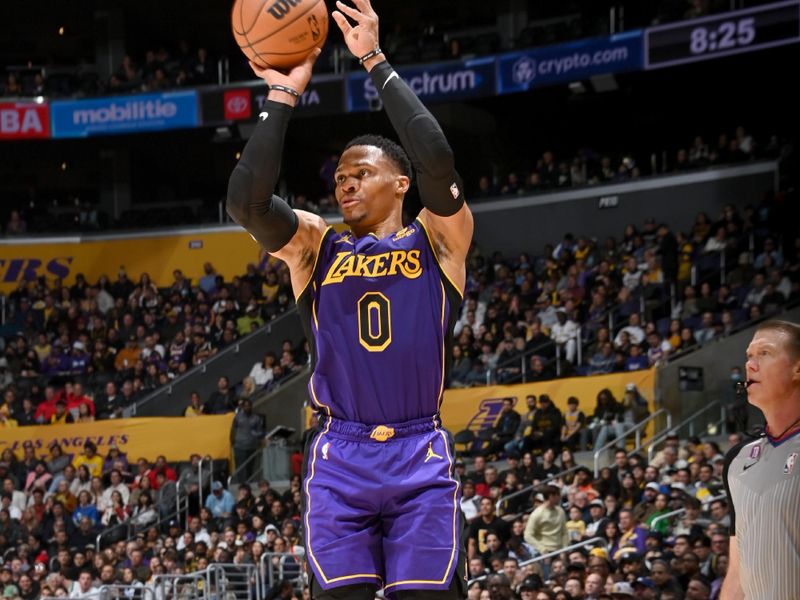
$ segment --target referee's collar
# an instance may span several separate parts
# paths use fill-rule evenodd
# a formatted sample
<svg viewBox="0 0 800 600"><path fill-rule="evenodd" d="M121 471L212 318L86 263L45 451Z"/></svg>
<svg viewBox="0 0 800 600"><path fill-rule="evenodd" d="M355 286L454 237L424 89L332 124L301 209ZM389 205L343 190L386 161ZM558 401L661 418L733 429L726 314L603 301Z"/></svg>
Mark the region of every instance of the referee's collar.
<svg viewBox="0 0 800 600"><path fill-rule="evenodd" d="M768 440L770 444L774 447L776 447L780 445L799 434L800 434L800 426L799 426L787 432L782 436L778 438L774 438L768 433L770 432L765 432Z"/></svg>

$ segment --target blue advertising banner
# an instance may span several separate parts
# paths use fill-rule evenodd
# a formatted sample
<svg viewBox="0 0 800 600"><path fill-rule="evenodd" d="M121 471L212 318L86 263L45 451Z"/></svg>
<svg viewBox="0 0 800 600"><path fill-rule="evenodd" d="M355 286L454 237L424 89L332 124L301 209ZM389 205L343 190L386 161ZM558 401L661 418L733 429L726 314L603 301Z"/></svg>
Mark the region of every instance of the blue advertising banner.
<svg viewBox="0 0 800 600"><path fill-rule="evenodd" d="M494 95L496 90L496 61L495 56L467 61L432 64L418 67L398 68L397 72L420 98L424 103L460 100L468 98ZM378 110L382 108L378 92L366 72L347 76L348 110L352 112Z"/></svg>
<svg viewBox="0 0 800 600"><path fill-rule="evenodd" d="M499 64L499 94L525 91L537 87L568 81L576 81L596 75L643 69L643 37L641 29L598 39L586 40L501 55L498 60Z"/></svg>
<svg viewBox="0 0 800 600"><path fill-rule="evenodd" d="M195 90L175 92L109 97L75 101L56 101L51 104L51 130L53 138L74 138L112 134L194 127L198 125L197 94Z"/></svg>

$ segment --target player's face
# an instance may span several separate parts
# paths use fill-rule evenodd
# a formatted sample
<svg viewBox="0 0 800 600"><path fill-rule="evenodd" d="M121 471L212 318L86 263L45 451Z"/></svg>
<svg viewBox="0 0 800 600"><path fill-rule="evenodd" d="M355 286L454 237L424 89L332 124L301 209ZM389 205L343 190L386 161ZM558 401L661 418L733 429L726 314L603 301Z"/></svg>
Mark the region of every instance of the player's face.
<svg viewBox="0 0 800 600"><path fill-rule="evenodd" d="M769 407L771 403L782 403L792 395L800 384L800 361L792 359L788 351L789 341L787 334L778 330L764 330L756 333L747 350L747 361L746 366L747 378L750 383L747 388L748 401L759 408Z"/></svg>
<svg viewBox="0 0 800 600"><path fill-rule="evenodd" d="M409 187L409 179L399 173L398 168L379 148L372 146L354 146L343 152L334 175L335 187L335 195L345 222L349 225L357 225L363 228L368 228L381 222L394 212L402 210L402 199Z"/></svg>

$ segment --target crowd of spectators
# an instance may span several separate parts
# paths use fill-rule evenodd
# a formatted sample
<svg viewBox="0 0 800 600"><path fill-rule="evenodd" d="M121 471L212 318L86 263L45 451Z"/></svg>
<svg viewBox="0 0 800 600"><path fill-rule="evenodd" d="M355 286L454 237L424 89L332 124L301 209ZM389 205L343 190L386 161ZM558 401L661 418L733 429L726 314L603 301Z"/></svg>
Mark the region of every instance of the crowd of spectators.
<svg viewBox="0 0 800 600"><path fill-rule="evenodd" d="M204 275L193 283L176 269L172 283L159 288L145 273L134 283L122 267L112 282L106 275L91 283L80 273L71 287L42 278L21 282L8 298L9 313L0 342L0 428L50 423L82 422L120 417L126 408L290 309L294 301L285 264L268 258L260 268L250 263L246 273L226 282L210 263L204 264ZM194 394L186 415L226 413L237 409L240 399L273 388L298 371L307 362L308 351L285 340L279 357L270 353L256 363L242 385L221 376L217 391Z"/></svg>
<svg viewBox="0 0 800 600"><path fill-rule="evenodd" d="M715 443L671 438L651 463L618 449L614 464L596 477L581 467L525 494L504 498L529 486L538 486L576 463L572 451L601 446L647 414L646 402L632 385L618 401L608 389L599 393L591 416L574 397L563 414L547 396L528 397L528 412L519 416L508 403L491 436L488 454L508 457L502 471L477 455L469 473L462 459L456 465L464 480L462 509L468 522L469 578L489 577L470 584L470 600L510 600L633 598L715 599L727 564L728 514L720 488L722 453ZM551 355L561 353L564 372L591 373L638 368L729 333L737 323L767 314L798 296L800 238L779 240L769 236L769 203L741 212L729 205L715 222L700 213L689 231L677 234L649 219L642 228L628 227L622 240L596 241L569 235L537 257L485 257L476 246L469 257L466 303L455 334L453 383L460 373L482 373L472 383L484 383L487 367L504 383L553 376ZM196 456L182 466L137 459L135 466L115 447L103 458L91 442L72 454L53 444L45 461L37 458L32 444L0 454L0 584L6 597L81 596L108 584L147 586L160 574L192 572L214 564L258 564L264 552L288 552L299 575L303 558L299 518L300 480L295 475L287 492L279 495L264 481L256 493L245 484L233 495L218 479L199 481ZM0 411L0 427L47 422L83 421L119 416L121 409L291 306L291 286L284 266L270 262L226 283L209 264L195 286L176 270L172 284L161 289L143 275L137 285L121 270L113 283L104 278L92 285L80 276L71 288L41 280L23 283L9 298L12 335L6 339L0 369L4 393ZM223 377L209 398L193 393L187 416L238 409L234 443L238 463L257 446L248 390L267 388L307 362L307 352L285 341L280 357L268 354L254 364L240 393ZM202 484L206 500L189 505L187 517L171 518L180 478L193 499ZM601 543L522 568L522 561L599 535ZM513 351L522 357L532 349L529 373L515 372ZM725 285L719 285L719 252L730 253ZM676 303L652 302L651 285L667 300L670 285L676 288ZM711 275L694 294L690 269ZM677 518L659 518L680 507L686 512ZM596 351L583 353L585 364L578 364L578 346ZM494 514L499 500L503 515Z"/></svg>
<svg viewBox="0 0 800 600"><path fill-rule="evenodd" d="M462 511L468 522L469 600L594 600L634 598L644 600L717 600L728 565L731 517L722 482L724 458L718 443L692 438L682 441L674 433L649 464L643 457L617 448L612 466L601 469L597 478L585 466L563 473L576 464L570 450L565 447L557 460L558 444L521 455L512 452L503 471L478 456L468 472L463 461L455 463L463 481ZM521 563L552 552L553 556L527 565ZM593 543L566 551L567 546L594 539ZM742 438L734 433L728 439L732 446ZM513 493L529 489L533 492L503 499Z"/></svg>
<svg viewBox="0 0 800 600"><path fill-rule="evenodd" d="M557 245L547 244L539 255L523 253L511 259L498 253L487 256L475 245L470 252L464 305L454 331L453 363L448 384L452 387L539 381L564 376L630 371L651 367L670 355L695 348L731 333L743 323L773 313L800 296L800 237L782 239L771 237L771 199L741 211L730 205L714 220L700 212L689 229L673 233L668 225L649 219L640 227L628 224L621 237L601 241L567 233ZM24 281L8 296L5 337L0 338L0 427L50 422L84 421L120 416L124 408L190 369L293 306L291 283L284 264L269 259L262 266L248 265L246 274L226 282L206 263L203 276L193 283L177 270L171 283L159 288L145 273L134 283L122 268L113 282L104 276L90 285L80 273L71 287L43 279ZM244 382L220 380L220 387L235 389L234 399L221 403L195 394L186 413L234 411L237 397L272 388L302 368L308 361L308 349L286 340L278 356L270 352L256 362ZM726 255L723 284L721 255Z"/></svg>
<svg viewBox="0 0 800 600"><path fill-rule="evenodd" d="M253 488L243 483L233 494L206 468L199 474L200 455L193 455L187 463L170 464L162 455L153 463L141 457L134 462L113 445L105 457L98 455L96 446L88 441L84 447L62 448L57 442L50 445L48 459L37 458L38 453L30 442L23 445L20 458L10 447L1 452L0 468L0 597L27 600L52 597L97 597L102 586L128 586L124 598L141 598L159 575L178 575L205 569L210 565L258 565L265 552L283 554L283 577L298 578L302 553L300 537L300 476L293 476L287 491L277 492L264 480ZM176 512L176 495L185 492L188 503L184 511Z"/></svg>
<svg viewBox="0 0 800 600"><path fill-rule="evenodd" d="M83 96L162 91L179 87L194 87L218 82L217 62L209 57L207 50L203 46L193 49L183 39L172 54L165 46L147 50L141 58L126 54L114 72L104 81L97 77L93 70L81 68L72 73L65 73L63 69L56 69L51 74L49 68L21 67L17 70L8 72L0 90L0 96L13 97L28 97L45 96L50 97Z"/></svg>
<svg viewBox="0 0 800 600"><path fill-rule="evenodd" d="M662 152L653 148L640 149L647 159L640 164L632 153L616 155L602 153L589 148L580 149L571 159L560 159L550 150L545 150L538 159L521 161L534 166L523 171L508 170L509 166L502 167L493 175L484 174L468 184L468 197L471 202L489 201L507 196L528 195L577 187L618 183L666 173L680 173L688 170L727 165L768 158L777 159L785 148L775 135L759 143L743 126L717 136L717 145L707 145L702 135L695 136L691 146L674 141L667 142L674 148L674 160L655 166L649 159L651 152ZM205 198L203 204L190 209L189 205L170 208L151 207L146 210L136 208L125 211L115 222L97 204L81 201L77 195L43 201L33 189L26 197L9 198L3 235L10 237L31 233L60 231L144 228L171 225L179 226L194 223L219 222L218 198ZM338 214L338 208L333 191L333 176L340 155L333 154L324 158L319 169L319 183L296 189L286 196L292 208L322 215ZM54 216L53 206L58 207L59 217ZM139 74L135 81L142 82ZM318 193L311 193L316 186Z"/></svg>
<svg viewBox="0 0 800 600"><path fill-rule="evenodd" d="M539 255L522 253L515 257L485 254L476 246L470 252L464 306L456 324L450 386L461 387L499 383L533 382L578 374L598 374L645 369L674 354L690 350L729 334L748 321L772 314L800 297L800 237L778 239L770 234L774 198L767 198L758 206L748 206L742 211L729 204L715 220L700 212L692 225L674 233L668 225L648 218L642 226L627 225L621 237L598 240L566 234L558 245L547 244Z"/></svg>
<svg viewBox="0 0 800 600"><path fill-rule="evenodd" d="M608 34L609 10L603 5L593 10L579 3L562 3L555 8L539 6L528 14L527 24L512 38L504 39L499 32L494 11L474 10L470 7L454 12L445 7L422 6L425 16L420 19L417 10L407 13L401 10L389 16L393 26L383 31L381 47L386 49L395 64L404 64L468 58L509 50L556 44L566 41ZM16 61L14 65L31 65L9 67L0 88L0 97L75 96L161 91L174 88L218 83L217 60L209 57L209 49L202 46L193 49L184 38L176 46L160 45L148 49L140 56L126 54L122 62L106 81L98 77L93 66L84 63L76 64L74 70L32 66L40 63L33 57ZM663 0L643 10L630 10L624 23L630 28L697 17L730 9L728 3L718 0ZM325 54L317 65L317 72L334 70L349 61L351 67L357 66L341 44L332 40L325 46ZM228 57L235 63L231 71L232 78L252 78L241 55L230 45L211 48L211 53ZM339 61L332 57L339 53Z"/></svg>
<svg viewBox="0 0 800 600"><path fill-rule="evenodd" d="M470 600L598 600L609 598L715 600L728 563L730 515L722 484L723 454L717 442L670 435L649 464L641 455L616 448L613 463L594 477L589 469L577 466L569 444L569 429L555 434L550 398L528 398L534 425L521 439L520 451L508 451L506 463L490 463L481 455L458 457L454 465L463 483L461 509L465 519ZM217 473L199 472L199 454L184 463L171 464L163 458L131 460L114 445L101 457L92 441L80 448L52 444L44 460L28 442L17 452L9 447L0 454L0 593L6 598L79 597L96 594L102 586L124 585L134 596L152 588L159 576L191 573L214 565L259 566L265 553L282 554L284 579L263 593L307 599L300 507L302 496L300 475L294 473L286 491L278 492L265 481L228 490ZM178 490L186 490L189 503L184 512L175 513ZM551 552L556 555L526 566L520 563ZM563 551L568 545L595 539L585 547ZM736 444L741 435L732 433L727 443ZM266 557L268 569L281 558ZM573 401L568 412L580 412Z"/></svg>
<svg viewBox="0 0 800 600"><path fill-rule="evenodd" d="M731 165L759 159L779 158L781 147L778 137L774 135L760 143L742 126L737 126L734 131L721 133L716 137L716 143L709 144L702 135L697 135L690 144L677 144L673 158L665 159L662 164L653 164L650 155L642 155L638 160L634 152L615 155L599 153L591 148L580 149L573 157L558 158L552 150L546 150L536 159L523 161L533 166L523 171L508 171L502 176L485 174L480 176L475 187L470 195L472 199L494 198L500 196L527 195L573 187L638 180L643 176L664 173L679 173L689 170L722 165Z"/></svg>

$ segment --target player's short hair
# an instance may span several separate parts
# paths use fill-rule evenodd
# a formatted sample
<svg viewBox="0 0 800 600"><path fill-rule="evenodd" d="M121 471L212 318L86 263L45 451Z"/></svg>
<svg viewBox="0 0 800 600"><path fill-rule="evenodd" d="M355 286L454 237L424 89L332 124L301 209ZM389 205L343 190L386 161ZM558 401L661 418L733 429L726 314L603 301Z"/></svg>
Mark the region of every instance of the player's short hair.
<svg viewBox="0 0 800 600"><path fill-rule="evenodd" d="M800 325L786 321L780 320L769 320L758 326L755 333L766 330L777 331L784 333L788 337L787 348L793 361L800 358Z"/></svg>
<svg viewBox="0 0 800 600"><path fill-rule="evenodd" d="M402 175L411 178L412 176L411 163L406 153L402 147L394 141L379 135L371 134L358 136L349 141L344 150L346 150L354 146L371 146L379 148L395 165Z"/></svg>

